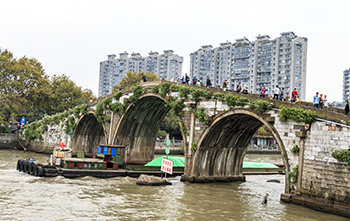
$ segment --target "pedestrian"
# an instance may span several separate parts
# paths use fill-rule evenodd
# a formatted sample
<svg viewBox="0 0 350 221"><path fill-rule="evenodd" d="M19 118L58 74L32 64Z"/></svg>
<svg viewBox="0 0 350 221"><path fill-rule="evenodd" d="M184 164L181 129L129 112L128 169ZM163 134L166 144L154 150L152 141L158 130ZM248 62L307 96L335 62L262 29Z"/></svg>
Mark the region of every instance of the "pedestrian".
<svg viewBox="0 0 350 221"><path fill-rule="evenodd" d="M196 85L197 83L197 79L195 75L193 78L192 85Z"/></svg>
<svg viewBox="0 0 350 221"><path fill-rule="evenodd" d="M348 115L349 111L349 105L347 100L346 103L345 107L344 111L345 109L345 114Z"/></svg>
<svg viewBox="0 0 350 221"><path fill-rule="evenodd" d="M325 107L329 108L328 107L327 94L326 96L325 94L323 101L324 107Z"/></svg>
<svg viewBox="0 0 350 221"><path fill-rule="evenodd" d="M188 85L190 80L190 79L187 75L187 73L185 73L185 78L187 86Z"/></svg>
<svg viewBox="0 0 350 221"><path fill-rule="evenodd" d="M237 87L236 92L237 93L239 93L242 89L241 83L240 81Z"/></svg>
<svg viewBox="0 0 350 221"><path fill-rule="evenodd" d="M226 91L227 89L227 81L226 79L223 83L223 91Z"/></svg>
<svg viewBox="0 0 350 221"><path fill-rule="evenodd" d="M276 87L273 92L274 96L273 95L273 99L274 101L276 97L276 100L279 100L280 90L277 84Z"/></svg>
<svg viewBox="0 0 350 221"><path fill-rule="evenodd" d="M316 92L316 94L313 98L313 102L314 108L317 108L318 110L319 106L319 101L318 92Z"/></svg>
<svg viewBox="0 0 350 221"><path fill-rule="evenodd" d="M323 109L324 104L323 99L323 94L320 94L319 101L319 108L322 109Z"/></svg>
<svg viewBox="0 0 350 221"><path fill-rule="evenodd" d="M265 98L266 93L266 89L263 87L261 88L260 89L260 98Z"/></svg>
<svg viewBox="0 0 350 221"><path fill-rule="evenodd" d="M198 80L197 85L200 86L201 86L201 84L200 80Z"/></svg>
<svg viewBox="0 0 350 221"><path fill-rule="evenodd" d="M175 81L175 78L173 76L170 81L173 82Z"/></svg>
<svg viewBox="0 0 350 221"><path fill-rule="evenodd" d="M206 86L207 88L211 88L211 82L209 78L210 77L206 77L207 79Z"/></svg>
<svg viewBox="0 0 350 221"><path fill-rule="evenodd" d="M143 82L147 82L146 76L143 74L142 75L142 80Z"/></svg>
<svg viewBox="0 0 350 221"><path fill-rule="evenodd" d="M281 87L280 94L280 101L285 101L284 94L284 89L285 88Z"/></svg>
<svg viewBox="0 0 350 221"><path fill-rule="evenodd" d="M184 75L181 82L183 83L181 84L186 84L186 77Z"/></svg>
<svg viewBox="0 0 350 221"><path fill-rule="evenodd" d="M241 92L244 94L248 94L248 87L247 87Z"/></svg>
<svg viewBox="0 0 350 221"><path fill-rule="evenodd" d="M296 88L295 87L292 93L291 103L295 102L297 99L298 96L299 98L299 95Z"/></svg>
<svg viewBox="0 0 350 221"><path fill-rule="evenodd" d="M120 86L119 91L123 90L123 86Z"/></svg>

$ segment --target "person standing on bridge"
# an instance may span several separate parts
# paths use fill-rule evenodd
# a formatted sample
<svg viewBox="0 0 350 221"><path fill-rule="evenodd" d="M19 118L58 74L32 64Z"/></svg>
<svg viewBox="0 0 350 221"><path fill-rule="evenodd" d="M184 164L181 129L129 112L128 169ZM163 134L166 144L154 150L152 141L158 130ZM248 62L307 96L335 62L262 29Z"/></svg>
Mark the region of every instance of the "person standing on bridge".
<svg viewBox="0 0 350 221"><path fill-rule="evenodd" d="M284 96L284 89L285 88L281 87L280 94L280 101L285 101Z"/></svg>
<svg viewBox="0 0 350 221"><path fill-rule="evenodd" d="M237 87L236 93L239 93L242 89L241 83L240 81Z"/></svg>
<svg viewBox="0 0 350 221"><path fill-rule="evenodd" d="M142 75L142 80L143 82L147 82L146 76L143 74Z"/></svg>
<svg viewBox="0 0 350 221"><path fill-rule="evenodd" d="M265 98L266 92L265 86L264 88L263 86L260 90L260 98Z"/></svg>
<svg viewBox="0 0 350 221"><path fill-rule="evenodd" d="M323 109L324 103L323 98L323 94L320 94L319 101L319 108L322 109Z"/></svg>
<svg viewBox="0 0 350 221"><path fill-rule="evenodd" d="M348 115L349 111L349 104L347 100L346 103L344 110L346 115Z"/></svg>
<svg viewBox="0 0 350 221"><path fill-rule="evenodd" d="M316 92L316 94L313 98L313 102L314 108L317 108L318 110L319 106L319 101L318 92Z"/></svg>
<svg viewBox="0 0 350 221"><path fill-rule="evenodd" d="M295 87L292 93L291 103L296 102L297 98L298 96L299 98L299 95L296 88Z"/></svg>
<svg viewBox="0 0 350 221"><path fill-rule="evenodd" d="M226 79L223 83L223 91L226 91L227 89L227 81Z"/></svg>
<svg viewBox="0 0 350 221"><path fill-rule="evenodd" d="M187 74L186 72L185 75L185 79L187 86L189 83L190 79Z"/></svg>
<svg viewBox="0 0 350 221"><path fill-rule="evenodd" d="M211 88L211 82L208 76L205 78L207 78L206 82L206 86L207 88Z"/></svg>
<svg viewBox="0 0 350 221"><path fill-rule="evenodd" d="M328 107L328 104L327 95L325 95L323 100L324 106L324 107Z"/></svg>
<svg viewBox="0 0 350 221"><path fill-rule="evenodd" d="M274 92L273 100L276 100L274 99L279 100L280 90L278 86L279 85L276 85L276 89L275 87L273 94Z"/></svg>

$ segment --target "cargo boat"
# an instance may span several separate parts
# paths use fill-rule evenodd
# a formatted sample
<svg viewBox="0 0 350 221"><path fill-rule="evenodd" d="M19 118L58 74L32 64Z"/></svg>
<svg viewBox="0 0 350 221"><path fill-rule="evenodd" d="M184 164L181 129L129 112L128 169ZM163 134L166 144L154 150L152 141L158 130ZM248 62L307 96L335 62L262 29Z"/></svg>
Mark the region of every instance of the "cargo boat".
<svg viewBox="0 0 350 221"><path fill-rule="evenodd" d="M77 151L77 157L72 157L72 151L68 148L56 148L53 152L48 163L44 163L38 162L33 159L29 159L25 160L21 159L17 161L17 170L32 175L42 177L48 177L63 176L69 178L74 178L88 176L100 178L123 177L127 176L134 177L138 177L142 174L160 176L164 173L160 171L160 166L145 166L146 162L142 163L128 162L125 161L125 153L126 147L119 145L98 145L96 154L91 158L86 158L84 151ZM262 163L256 163L244 162L243 167L243 175L270 174L284 174L284 165L278 165ZM174 167L172 175L168 174L168 176L181 176L184 172L184 167Z"/></svg>

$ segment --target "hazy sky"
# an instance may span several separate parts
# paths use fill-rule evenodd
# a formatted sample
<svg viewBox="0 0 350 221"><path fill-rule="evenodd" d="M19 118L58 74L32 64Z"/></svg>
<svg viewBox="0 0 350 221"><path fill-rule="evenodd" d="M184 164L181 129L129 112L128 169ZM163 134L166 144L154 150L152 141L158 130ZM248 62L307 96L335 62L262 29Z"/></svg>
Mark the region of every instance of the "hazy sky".
<svg viewBox="0 0 350 221"><path fill-rule="evenodd" d="M168 1L164 0L160 1L115 1L78 1L74 0L66 1L7 1L0 0L0 47L11 51L18 57L24 56L37 58L43 65L48 75L65 73L80 86L91 89L97 94L98 88L99 62L107 59L108 54L118 54L125 51L129 53L137 52L146 57L151 50L160 52L170 49L184 58L183 73L189 73L189 54L208 44L217 47L221 42L230 41L246 36L249 40L254 41L257 35L268 35L273 39L279 36L281 32L292 31L297 35L308 38L308 57L307 65L306 100L311 100L313 95L317 91L328 95L329 101L342 101L342 84L343 70L350 68L350 46L349 42L350 34L350 1L278 0L274 1L262 0L193 1L187 0Z"/></svg>

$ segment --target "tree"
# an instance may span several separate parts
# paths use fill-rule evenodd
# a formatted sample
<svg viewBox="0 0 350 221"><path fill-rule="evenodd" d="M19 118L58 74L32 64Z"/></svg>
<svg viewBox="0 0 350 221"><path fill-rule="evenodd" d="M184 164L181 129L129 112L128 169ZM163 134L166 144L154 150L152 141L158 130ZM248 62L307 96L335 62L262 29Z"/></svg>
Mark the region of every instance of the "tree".
<svg viewBox="0 0 350 221"><path fill-rule="evenodd" d="M168 133L170 137L175 137L175 139L181 139L182 141L182 136L180 128L179 122L175 115L170 112L172 111L169 111L162 122L160 128L160 130L165 131Z"/></svg>
<svg viewBox="0 0 350 221"><path fill-rule="evenodd" d="M62 112L69 109L81 104L86 103L93 98L92 92L88 90L82 91L81 87L76 86L75 82L69 79L69 77L64 74L60 76L55 75L51 78L52 86L52 110L49 112Z"/></svg>
<svg viewBox="0 0 350 221"><path fill-rule="evenodd" d="M0 113L4 121L8 120L8 116L16 117L20 115L24 116L30 113L37 113L43 110L43 109L46 104L46 99L50 94L51 88L50 82L44 71L40 62L33 58L22 57L18 59L15 58L12 53L7 50L0 50L0 102L2 106L7 108Z"/></svg>
<svg viewBox="0 0 350 221"><path fill-rule="evenodd" d="M69 79L66 75L58 76L54 75L51 80L45 73L41 64L37 59L24 56L18 59L9 51L0 49L0 126L7 127L10 121L19 121L20 117L26 117L29 122L33 120L42 118L46 114L53 114L60 112L89 101L93 96L91 91L82 91L81 87L77 87L74 82Z"/></svg>
<svg viewBox="0 0 350 221"><path fill-rule="evenodd" d="M120 86L121 86L124 88L131 86L134 86L139 85L142 79L142 74L146 75L147 81L155 81L160 80L158 76L155 74L151 72L146 72L142 71L138 73L134 72L127 72L127 74L125 75L120 83L120 85L115 85L112 91L112 93L114 93L119 90Z"/></svg>

